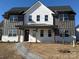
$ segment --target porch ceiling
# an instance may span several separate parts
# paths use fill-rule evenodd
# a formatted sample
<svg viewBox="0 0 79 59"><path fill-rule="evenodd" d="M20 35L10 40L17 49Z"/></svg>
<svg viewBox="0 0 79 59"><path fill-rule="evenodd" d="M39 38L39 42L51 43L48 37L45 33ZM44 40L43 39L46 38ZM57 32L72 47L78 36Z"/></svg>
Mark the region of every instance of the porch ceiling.
<svg viewBox="0 0 79 59"><path fill-rule="evenodd" d="M32 24L28 25L16 25L17 28L21 29L25 29L34 28L38 28L36 29L41 28L49 28L53 29L57 26L52 25L42 24Z"/></svg>

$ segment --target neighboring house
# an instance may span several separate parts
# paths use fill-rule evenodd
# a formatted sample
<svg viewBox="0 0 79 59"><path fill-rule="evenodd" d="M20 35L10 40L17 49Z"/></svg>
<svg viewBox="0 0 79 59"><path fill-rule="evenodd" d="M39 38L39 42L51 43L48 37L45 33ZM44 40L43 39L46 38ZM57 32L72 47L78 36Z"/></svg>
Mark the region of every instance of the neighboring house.
<svg viewBox="0 0 79 59"><path fill-rule="evenodd" d="M73 38L75 40L77 40L72 37L75 36L75 13L71 7L69 6L53 6L47 7L44 5L39 1L37 2L31 7L17 7L13 8L6 12L5 13L3 16L4 16L4 25L2 39L3 42L9 42L7 41L14 42L22 42L26 41L31 42L60 42L64 40L64 42L72 42Z"/></svg>
<svg viewBox="0 0 79 59"><path fill-rule="evenodd" d="M76 36L76 40L79 41L79 25L77 26L76 27L76 32L75 30Z"/></svg>

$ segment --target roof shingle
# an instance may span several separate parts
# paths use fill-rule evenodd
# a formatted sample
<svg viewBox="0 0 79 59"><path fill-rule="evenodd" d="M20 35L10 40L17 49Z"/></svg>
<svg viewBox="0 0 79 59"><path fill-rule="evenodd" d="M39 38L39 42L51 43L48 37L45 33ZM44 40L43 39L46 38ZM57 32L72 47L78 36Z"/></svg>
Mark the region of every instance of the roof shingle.
<svg viewBox="0 0 79 59"><path fill-rule="evenodd" d="M62 11L71 12L75 13L73 9L69 6L49 6L48 8L53 11ZM30 7L15 7L13 8L12 8L4 14L4 15L12 13L15 14L15 13L19 14L24 12L28 10Z"/></svg>

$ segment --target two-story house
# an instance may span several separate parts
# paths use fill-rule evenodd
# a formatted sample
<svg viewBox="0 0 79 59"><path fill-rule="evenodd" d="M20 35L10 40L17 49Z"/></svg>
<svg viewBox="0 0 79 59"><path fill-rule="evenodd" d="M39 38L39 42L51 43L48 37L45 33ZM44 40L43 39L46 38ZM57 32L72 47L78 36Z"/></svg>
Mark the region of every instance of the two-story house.
<svg viewBox="0 0 79 59"><path fill-rule="evenodd" d="M21 42L25 41L32 42L62 42L64 39L64 42L72 42L73 38L75 40L77 40L72 37L75 36L75 13L70 6L53 6L47 7L39 1L37 2L32 6L30 7L15 7L4 13L3 18L4 16L4 25L3 30L2 41L5 42Z"/></svg>

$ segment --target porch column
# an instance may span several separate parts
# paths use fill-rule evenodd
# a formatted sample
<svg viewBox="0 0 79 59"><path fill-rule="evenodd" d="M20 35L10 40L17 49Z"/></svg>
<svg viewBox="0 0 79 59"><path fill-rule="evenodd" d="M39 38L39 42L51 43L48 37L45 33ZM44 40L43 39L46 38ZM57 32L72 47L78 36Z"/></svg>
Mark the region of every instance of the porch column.
<svg viewBox="0 0 79 59"><path fill-rule="evenodd" d="M18 42L20 42L20 39L21 31L18 27Z"/></svg>
<svg viewBox="0 0 79 59"><path fill-rule="evenodd" d="M37 42L37 36L38 28L36 28L36 44Z"/></svg>

